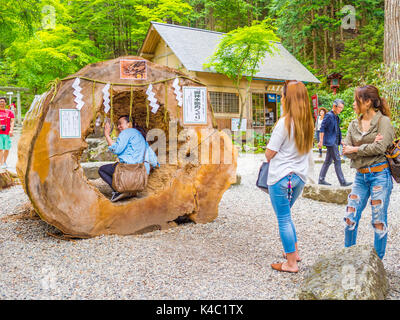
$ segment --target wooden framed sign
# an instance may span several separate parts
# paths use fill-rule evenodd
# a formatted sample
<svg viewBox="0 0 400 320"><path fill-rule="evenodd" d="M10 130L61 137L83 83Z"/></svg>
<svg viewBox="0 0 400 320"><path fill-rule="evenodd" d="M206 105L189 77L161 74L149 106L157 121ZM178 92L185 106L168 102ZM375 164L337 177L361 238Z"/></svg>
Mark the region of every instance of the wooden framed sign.
<svg viewBox="0 0 400 320"><path fill-rule="evenodd" d="M76 109L60 109L59 112L60 135L60 138L64 139L69 138L81 138L81 118L80 111Z"/></svg>
<svg viewBox="0 0 400 320"><path fill-rule="evenodd" d="M183 123L186 124L202 125L207 124L207 87L183 87Z"/></svg>
<svg viewBox="0 0 400 320"><path fill-rule="evenodd" d="M146 80L147 78L147 64L146 60L121 59L120 62L120 77L121 79L142 80Z"/></svg>

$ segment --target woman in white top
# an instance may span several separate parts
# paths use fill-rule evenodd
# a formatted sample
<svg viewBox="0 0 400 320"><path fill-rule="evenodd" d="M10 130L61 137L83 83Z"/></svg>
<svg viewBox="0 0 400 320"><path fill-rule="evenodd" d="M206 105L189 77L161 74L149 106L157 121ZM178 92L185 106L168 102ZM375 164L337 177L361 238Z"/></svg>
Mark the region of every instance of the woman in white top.
<svg viewBox="0 0 400 320"><path fill-rule="evenodd" d="M324 118L327 112L328 112L327 109L326 109L322 107L322 108L319 109L319 115L316 120L315 127L315 137L318 144L320 139L319 140L320 129ZM322 150L320 147L319 152L319 156L321 159L322 155Z"/></svg>
<svg viewBox="0 0 400 320"><path fill-rule="evenodd" d="M298 252L296 232L291 216L291 208L303 189L307 178L309 167L309 162L312 150L313 141L314 123L311 111L308 92L305 86L302 82L294 81L286 81L283 87L282 103L283 107L283 114L277 123L273 131L265 153L269 166L269 172L267 182L272 205L277 216L279 227L279 231L285 254L287 261L283 263L272 264L271 266L274 270L289 272L298 272L298 267L297 263L300 259Z"/></svg>

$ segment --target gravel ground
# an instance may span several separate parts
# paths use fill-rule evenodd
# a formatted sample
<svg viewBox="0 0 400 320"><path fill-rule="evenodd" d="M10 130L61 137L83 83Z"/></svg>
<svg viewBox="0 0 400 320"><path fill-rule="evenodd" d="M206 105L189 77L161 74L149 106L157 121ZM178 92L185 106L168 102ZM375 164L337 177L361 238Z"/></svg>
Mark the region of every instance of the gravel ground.
<svg viewBox="0 0 400 320"><path fill-rule="evenodd" d="M343 248L343 218L345 206L323 203L300 197L293 209L293 218L297 229L300 251L303 260L298 274L279 273L270 269L270 263L282 261L282 246L279 238L277 222L269 198L255 186L259 166L263 160L263 155L240 155L238 162L238 172L242 177L241 185L231 187L224 195L219 206L219 216L214 222L203 225L187 224L168 230L154 232L136 236L103 236L87 240L65 241L48 236L47 232L56 230L41 220L23 219L9 219L27 199L20 185L0 192L0 299L296 299L296 293L307 269L315 262L319 255ZM400 201L400 186L396 185L393 192L389 215L389 236L386 255L383 261L390 281L389 299L400 299L400 250L396 248L400 240L400 219L394 205ZM360 224L358 243L373 245L373 233L370 223L370 209L366 208ZM346 162L343 166L346 177L352 182L353 173ZM337 183L333 167L329 170L327 180ZM316 164L315 171L319 170L321 165Z"/></svg>

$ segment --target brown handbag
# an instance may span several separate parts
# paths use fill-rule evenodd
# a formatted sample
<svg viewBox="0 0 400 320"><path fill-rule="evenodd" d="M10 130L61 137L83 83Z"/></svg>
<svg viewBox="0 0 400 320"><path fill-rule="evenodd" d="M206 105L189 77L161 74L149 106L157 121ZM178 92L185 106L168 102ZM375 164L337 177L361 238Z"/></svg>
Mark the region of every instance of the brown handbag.
<svg viewBox="0 0 400 320"><path fill-rule="evenodd" d="M145 151L143 157L143 162L135 164L117 163L113 176L112 185L115 191L122 193L130 193L143 191L147 185L148 177L144 162L147 147L146 145Z"/></svg>
<svg viewBox="0 0 400 320"><path fill-rule="evenodd" d="M400 140L398 139L399 140L395 140L391 146L389 146L385 154L386 157L389 163L391 174L394 180L398 183L400 183Z"/></svg>
<svg viewBox="0 0 400 320"><path fill-rule="evenodd" d="M393 142L387 149L385 153L386 158L389 164L390 171L393 178L397 183L400 183L400 139L397 139L393 141ZM378 124L378 131L380 131L379 128L381 123L382 115L379 119Z"/></svg>

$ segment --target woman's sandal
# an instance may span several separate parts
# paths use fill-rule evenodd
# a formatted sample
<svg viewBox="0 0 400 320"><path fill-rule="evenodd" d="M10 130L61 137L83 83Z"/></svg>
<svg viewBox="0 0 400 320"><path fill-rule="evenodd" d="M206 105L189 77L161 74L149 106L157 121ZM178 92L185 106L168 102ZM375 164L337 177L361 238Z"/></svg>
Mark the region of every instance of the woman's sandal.
<svg viewBox="0 0 400 320"><path fill-rule="evenodd" d="M283 253L283 258L286 259L287 259L287 254L285 253ZM296 259L297 262L301 262L303 260L301 259Z"/></svg>
<svg viewBox="0 0 400 320"><path fill-rule="evenodd" d="M271 264L272 269L273 269L277 271L283 272L294 273L298 273L298 271L294 271L284 270L282 268L283 263L277 263L275 264Z"/></svg>

